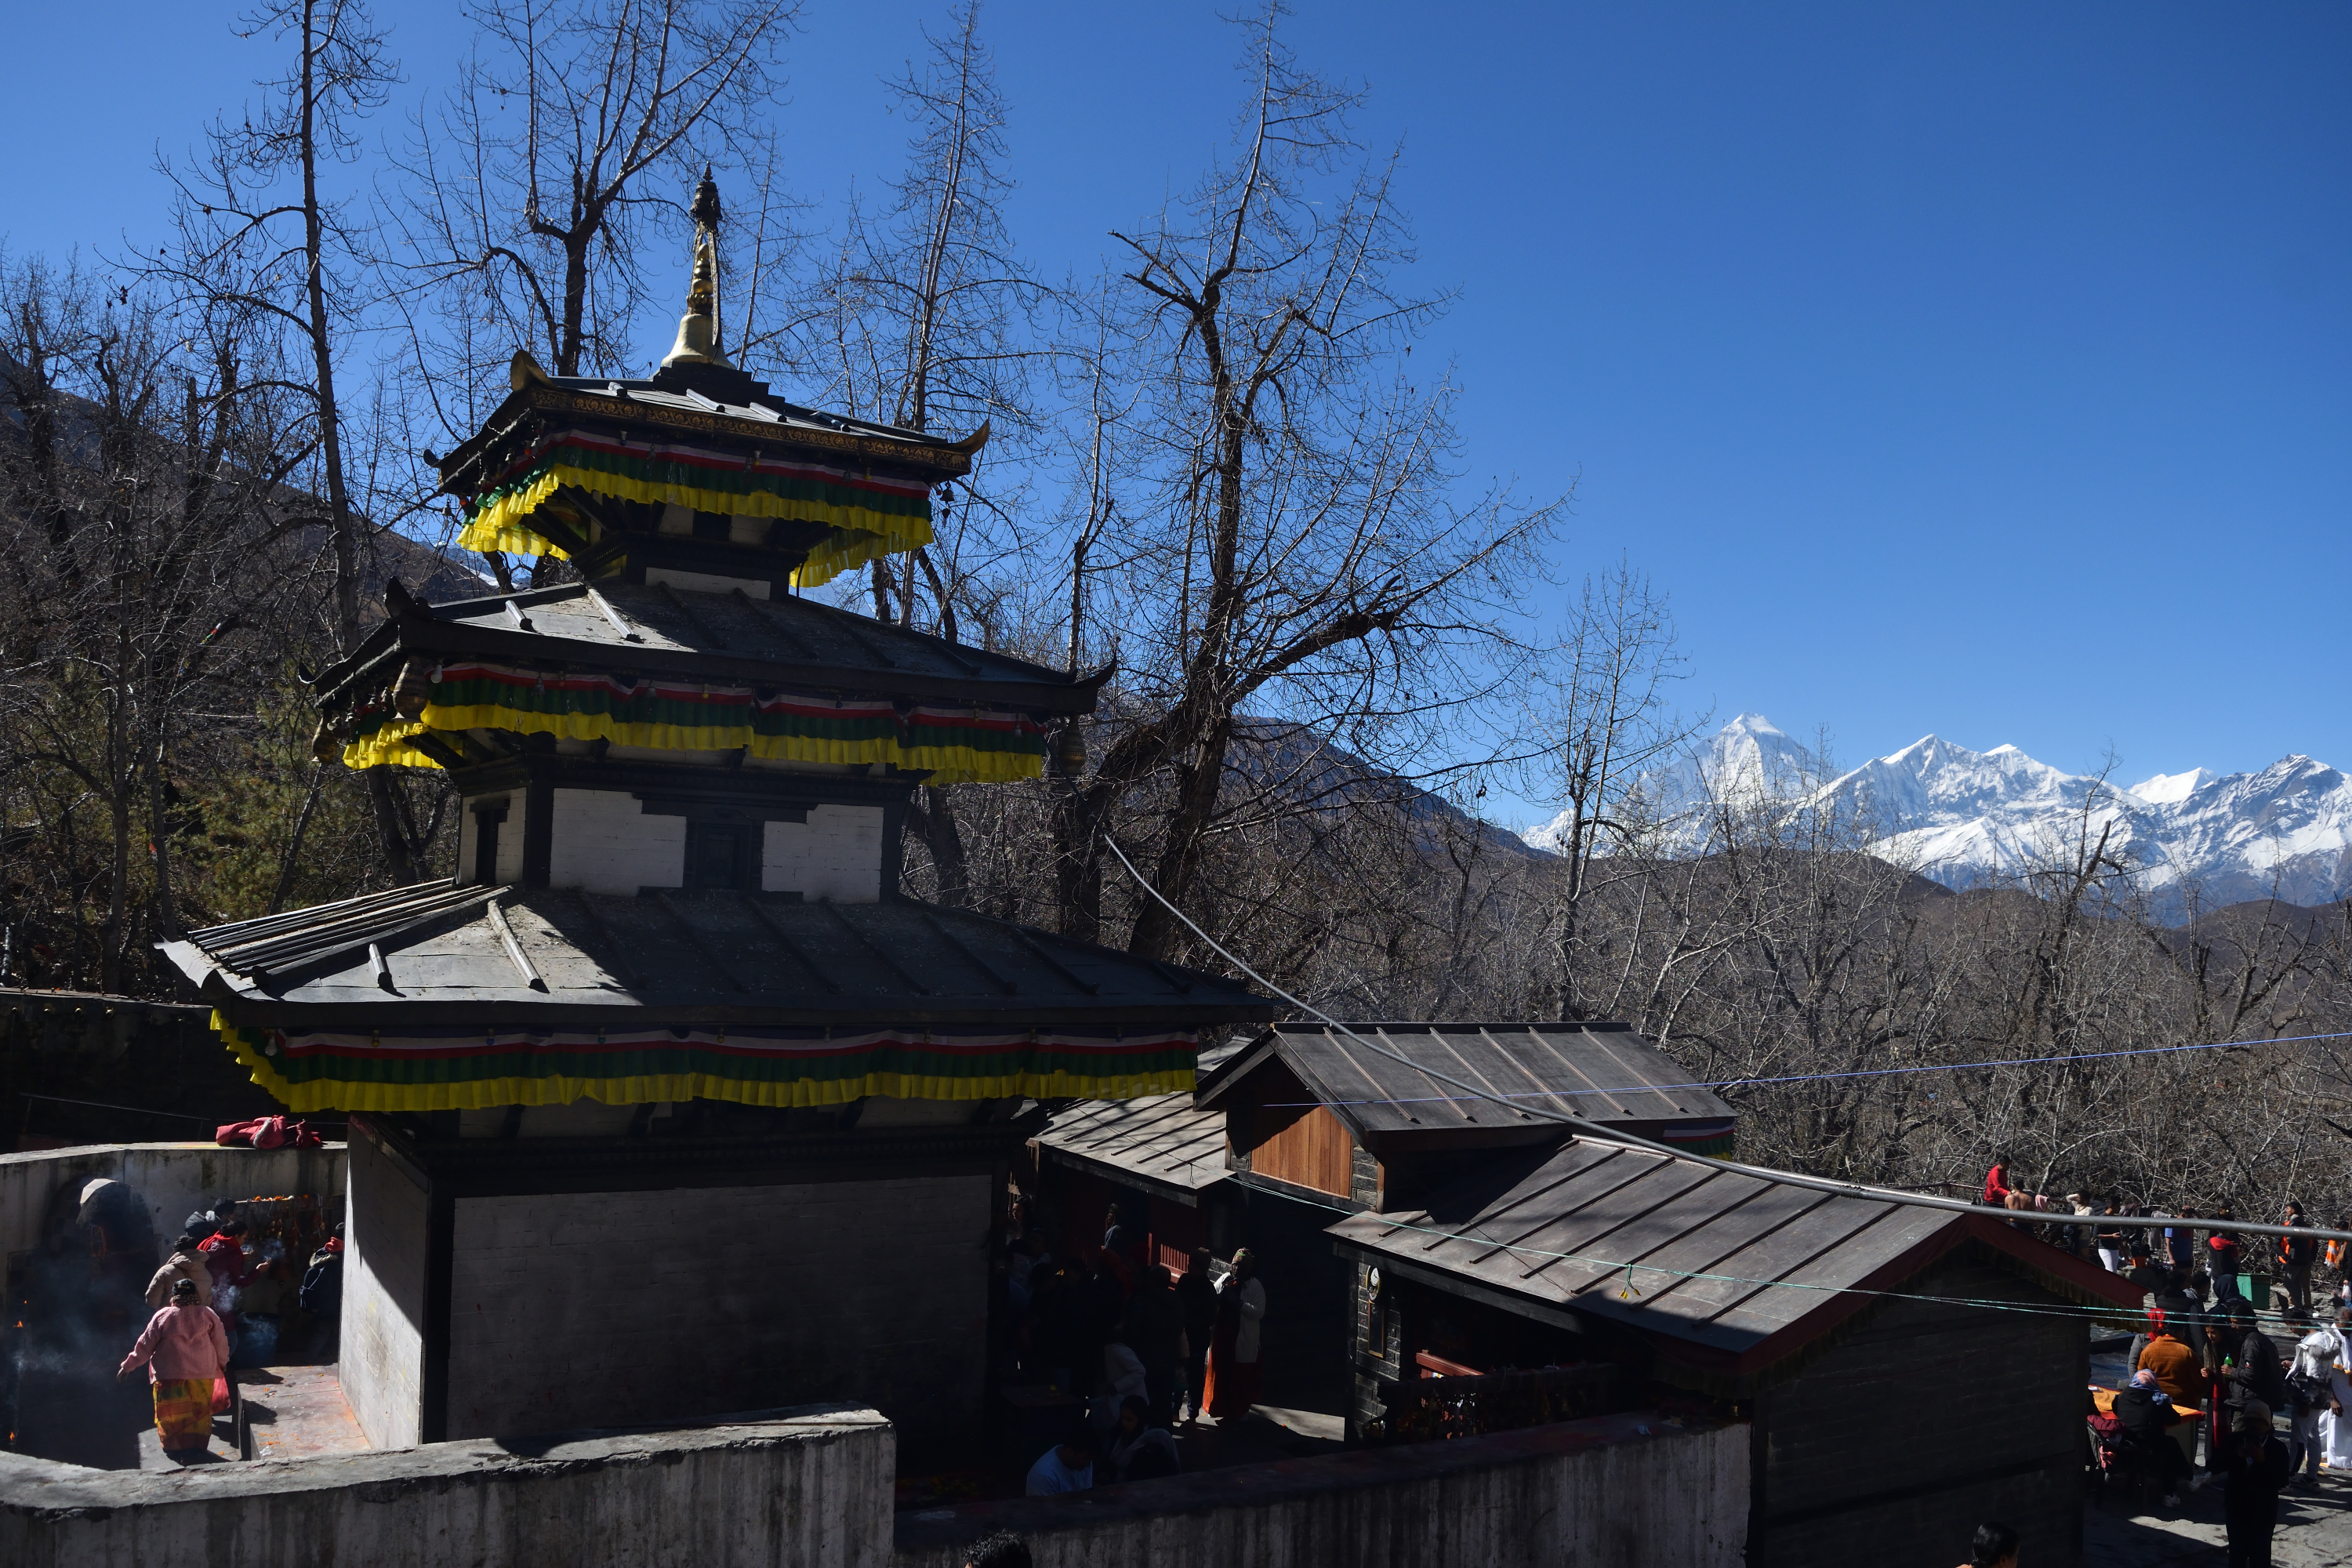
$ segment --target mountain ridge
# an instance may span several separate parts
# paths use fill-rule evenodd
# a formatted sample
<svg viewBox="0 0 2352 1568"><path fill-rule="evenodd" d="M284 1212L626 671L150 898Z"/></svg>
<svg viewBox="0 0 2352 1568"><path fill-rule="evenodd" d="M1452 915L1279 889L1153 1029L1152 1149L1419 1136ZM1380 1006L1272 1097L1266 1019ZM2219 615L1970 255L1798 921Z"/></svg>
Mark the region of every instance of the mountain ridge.
<svg viewBox="0 0 2352 1568"><path fill-rule="evenodd" d="M1711 800L1847 807L1876 824L1873 849L1957 890L2003 880L2074 829L2085 815L2138 862L2144 887L2166 905L2210 907L2269 898L2307 907L2352 896L2352 783L2341 771L2299 752L2250 772L2218 775L2203 768L2150 777L2128 788L2050 766L2010 743L1978 752L1933 734L1832 777L1820 757L1755 713L1741 713L1674 764L1645 775L1636 785L1652 812L1670 821ZM1522 833L1538 849L1556 847L1560 818Z"/></svg>

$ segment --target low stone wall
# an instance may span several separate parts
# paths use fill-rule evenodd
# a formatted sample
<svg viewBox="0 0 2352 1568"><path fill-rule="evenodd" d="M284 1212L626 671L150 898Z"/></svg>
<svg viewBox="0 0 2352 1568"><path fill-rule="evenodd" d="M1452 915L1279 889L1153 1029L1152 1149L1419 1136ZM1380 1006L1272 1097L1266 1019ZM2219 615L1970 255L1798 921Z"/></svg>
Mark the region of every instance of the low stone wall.
<svg viewBox="0 0 2352 1568"><path fill-rule="evenodd" d="M888 1424L871 1409L824 1405L748 1415L704 1426L436 1444L400 1451L202 1467L169 1473L105 1472L0 1454L0 1561L16 1568L505 1568L552 1563L617 1564L643 1568L887 1568L896 1442Z"/></svg>
<svg viewBox="0 0 2352 1568"><path fill-rule="evenodd" d="M1748 1427L1675 1427L1650 1413L1601 1416L1493 1436L1367 1450L1204 1472L1062 1497L967 1505L898 1515L895 1568L963 1568L962 1546L995 1530L1010 1530L1024 1538L1037 1568L1534 1568L1570 1563L1630 1568L1738 1568L1744 1558L1750 1479Z"/></svg>
<svg viewBox="0 0 2352 1568"><path fill-rule="evenodd" d="M50 1200L59 1188L106 1176L120 1180L140 1195L154 1226L159 1244L167 1247L189 1214L222 1198L309 1193L319 1196L331 1222L341 1217L346 1167L343 1145L262 1151L219 1147L207 1142L97 1145L0 1155L0 1258L32 1248L42 1237L42 1226Z"/></svg>

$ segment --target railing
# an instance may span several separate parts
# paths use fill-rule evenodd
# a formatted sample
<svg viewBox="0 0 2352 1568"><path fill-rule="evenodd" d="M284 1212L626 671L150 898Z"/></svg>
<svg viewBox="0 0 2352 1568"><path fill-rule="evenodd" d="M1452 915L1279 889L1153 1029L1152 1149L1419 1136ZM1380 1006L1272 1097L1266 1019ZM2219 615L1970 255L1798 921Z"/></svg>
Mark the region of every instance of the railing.
<svg viewBox="0 0 2352 1568"><path fill-rule="evenodd" d="M1490 1434L1608 1414L1625 1407L1629 1393L1619 1366L1597 1363L1558 1368L1380 1382L1384 1415L1364 1425L1360 1435L1366 1445L1417 1442Z"/></svg>

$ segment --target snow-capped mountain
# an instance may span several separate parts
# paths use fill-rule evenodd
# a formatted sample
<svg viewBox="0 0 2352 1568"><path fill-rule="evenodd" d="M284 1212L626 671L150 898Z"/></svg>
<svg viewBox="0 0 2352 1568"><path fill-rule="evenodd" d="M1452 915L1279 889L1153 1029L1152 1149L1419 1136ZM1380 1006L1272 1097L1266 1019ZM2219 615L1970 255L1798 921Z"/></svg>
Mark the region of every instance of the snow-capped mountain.
<svg viewBox="0 0 2352 1568"><path fill-rule="evenodd" d="M2087 805L2094 824L2116 824L2114 844L2134 854L2152 891L2184 899L2192 888L2208 906L2273 896L2308 906L2352 896L2352 780L2335 768L2296 754L2257 772L2218 776L2202 768L2149 778L2127 789L2051 767L2006 744L1978 752L1933 735L1833 778L1824 778L1819 757L1756 714L1741 714L1674 768L1658 770L1641 783L1657 810L1672 811L1714 798L1840 805L1879 826L1883 850L1950 887L1961 888L2010 873L2076 832ZM1556 846L1557 823L1528 829L1524 837L1539 848Z"/></svg>
<svg viewBox="0 0 2352 1568"><path fill-rule="evenodd" d="M1758 714L1741 713L1707 739L1669 763L1643 774L1637 784L1650 813L1666 818L1712 798L1740 802L1801 799L1818 789L1827 776L1818 755ZM1564 813L1550 822L1525 829L1520 836L1538 850L1558 851L1568 816Z"/></svg>

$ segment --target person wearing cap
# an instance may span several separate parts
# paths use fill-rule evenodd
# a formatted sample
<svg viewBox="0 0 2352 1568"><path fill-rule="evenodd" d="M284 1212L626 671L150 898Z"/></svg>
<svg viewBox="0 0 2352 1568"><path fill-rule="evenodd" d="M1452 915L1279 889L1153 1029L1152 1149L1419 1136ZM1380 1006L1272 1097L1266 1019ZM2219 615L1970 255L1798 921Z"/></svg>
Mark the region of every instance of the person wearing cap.
<svg viewBox="0 0 2352 1568"><path fill-rule="evenodd" d="M209 1306L212 1297L212 1275L199 1249L201 1238L192 1233L183 1233L175 1241L173 1251L151 1279L145 1294L145 1304L154 1310L169 1305L174 1282L184 1279L194 1285L199 1304Z"/></svg>
<svg viewBox="0 0 2352 1568"><path fill-rule="evenodd" d="M154 1420L167 1452L205 1448L212 1436L214 1384L226 1371L230 1348L219 1317L198 1300L195 1282L183 1278L173 1284L171 1303L155 1313L118 1370L118 1378L128 1378L138 1366L148 1365L152 1388Z"/></svg>
<svg viewBox="0 0 2352 1568"><path fill-rule="evenodd" d="M1244 1418L1263 1393L1264 1369L1261 1358L1261 1326L1267 1302L1265 1286L1257 1277L1255 1253L1246 1247L1234 1252L1231 1272L1219 1283L1217 1313L1207 1372L1207 1396L1211 1415L1220 1426Z"/></svg>
<svg viewBox="0 0 2352 1568"><path fill-rule="evenodd" d="M2278 1493L2292 1473L2286 1447L2273 1436L2272 1408L2261 1400L2248 1399L2239 1408L2233 1421L2234 1435L2226 1466L2226 1526L2230 1568L2271 1568Z"/></svg>

